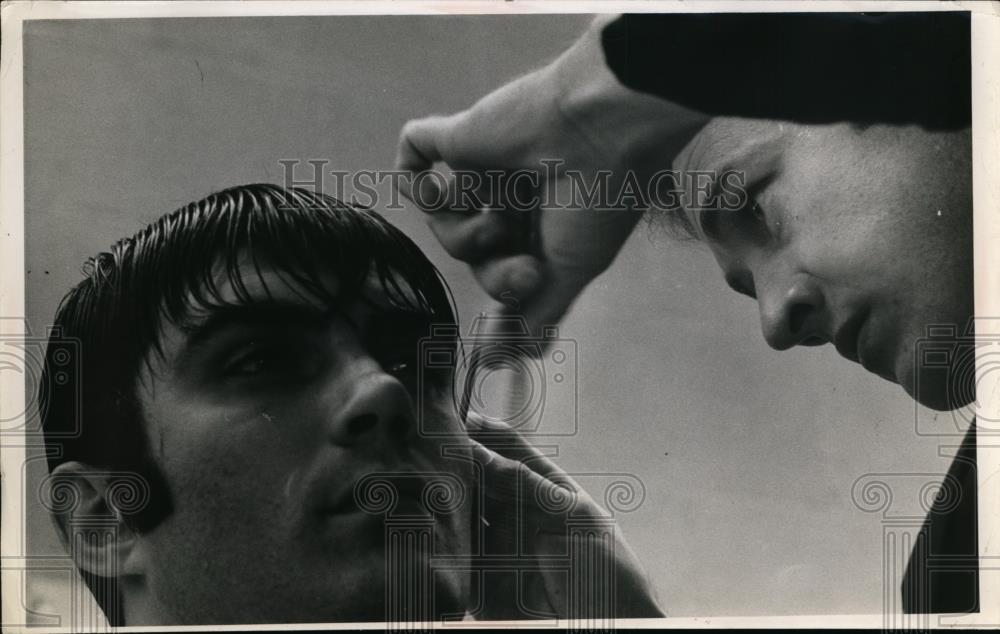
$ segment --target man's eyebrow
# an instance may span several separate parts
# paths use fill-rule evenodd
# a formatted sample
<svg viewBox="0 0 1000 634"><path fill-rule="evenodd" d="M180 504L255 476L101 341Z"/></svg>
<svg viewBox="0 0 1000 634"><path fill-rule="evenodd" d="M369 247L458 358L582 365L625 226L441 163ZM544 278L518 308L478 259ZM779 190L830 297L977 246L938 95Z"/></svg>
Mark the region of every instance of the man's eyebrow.
<svg viewBox="0 0 1000 634"><path fill-rule="evenodd" d="M184 349L191 349L202 345L220 332L233 327L259 327L315 326L324 323L336 311L336 307L324 306L298 302L269 300L242 304L229 304L210 308L207 316L182 323L178 327L185 336Z"/></svg>

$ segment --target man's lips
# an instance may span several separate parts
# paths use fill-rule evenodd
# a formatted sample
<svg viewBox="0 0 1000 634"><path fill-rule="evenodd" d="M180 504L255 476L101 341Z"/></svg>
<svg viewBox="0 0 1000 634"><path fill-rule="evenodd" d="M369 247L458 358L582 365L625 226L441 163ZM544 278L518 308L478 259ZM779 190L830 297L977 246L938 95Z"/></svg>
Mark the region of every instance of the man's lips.
<svg viewBox="0 0 1000 634"><path fill-rule="evenodd" d="M333 497L333 502L323 507L322 511L324 515L339 515L362 512L378 515L380 509L399 515L428 515L429 511L423 501L424 494L429 482L425 477L414 472L373 472L354 479L354 484Z"/></svg>
<svg viewBox="0 0 1000 634"><path fill-rule="evenodd" d="M878 339L878 333L873 331L871 316L869 310L862 310L853 315L837 329L834 341L837 352L844 357L859 364L866 370L888 380L895 381L891 365L891 349L886 347L886 342Z"/></svg>
<svg viewBox="0 0 1000 634"><path fill-rule="evenodd" d="M858 311L850 316L846 321L837 328L833 339L836 350L842 356L856 363L861 363L861 351L859 348L861 331L867 321L868 315L868 311Z"/></svg>

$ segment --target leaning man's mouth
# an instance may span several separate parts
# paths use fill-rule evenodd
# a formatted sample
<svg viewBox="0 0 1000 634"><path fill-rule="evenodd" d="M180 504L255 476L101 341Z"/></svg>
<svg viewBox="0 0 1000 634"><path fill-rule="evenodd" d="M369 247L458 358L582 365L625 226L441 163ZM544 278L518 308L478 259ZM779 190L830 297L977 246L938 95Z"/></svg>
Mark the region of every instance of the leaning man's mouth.
<svg viewBox="0 0 1000 634"><path fill-rule="evenodd" d="M836 349L839 354L845 358L856 363L860 363L861 355L860 345L861 339L860 335L863 328L867 321L868 314L867 311L858 311L852 315L842 324L836 329L833 340Z"/></svg>
<svg viewBox="0 0 1000 634"><path fill-rule="evenodd" d="M860 365L867 371L887 380L895 382L894 374L889 366L891 362L891 356L879 340L875 331L876 326L869 310L860 310L848 318L836 331L833 340L838 353L843 357Z"/></svg>
<svg viewBox="0 0 1000 634"><path fill-rule="evenodd" d="M891 347L884 341L879 339L873 319L866 319L859 329L857 335L857 353L858 361L866 371L892 382L896 382L894 371L892 364L894 358L891 352Z"/></svg>

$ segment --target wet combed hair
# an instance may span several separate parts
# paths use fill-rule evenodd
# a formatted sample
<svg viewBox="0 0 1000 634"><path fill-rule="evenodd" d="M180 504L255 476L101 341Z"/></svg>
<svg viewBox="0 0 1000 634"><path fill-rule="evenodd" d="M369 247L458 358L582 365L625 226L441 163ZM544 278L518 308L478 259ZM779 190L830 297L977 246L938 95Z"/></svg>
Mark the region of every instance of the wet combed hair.
<svg viewBox="0 0 1000 634"><path fill-rule="evenodd" d="M374 274L393 305L427 315L435 324L456 325L454 305L448 287L435 267L408 237L372 210L348 206L332 197L302 189L260 183L226 189L174 211L87 261L83 270L86 278L67 294L58 309L48 347L38 400L51 470L65 461L79 461L102 470L137 474L149 483L152 497L146 507L122 516L137 532L152 528L171 512L169 490L153 459L136 394L141 368L151 355L162 353L160 334L165 323L181 323L193 309L225 304L220 288L230 283L239 303L251 301L243 278L248 261L258 273L264 262L287 281L293 281L323 301L335 301L321 280L332 272L338 282L337 297L360 293L365 280ZM113 581L81 571L113 626L123 624L121 600ZM52 345L56 339L76 342L68 349L78 351L77 370L67 380L50 380L65 363L65 346Z"/></svg>

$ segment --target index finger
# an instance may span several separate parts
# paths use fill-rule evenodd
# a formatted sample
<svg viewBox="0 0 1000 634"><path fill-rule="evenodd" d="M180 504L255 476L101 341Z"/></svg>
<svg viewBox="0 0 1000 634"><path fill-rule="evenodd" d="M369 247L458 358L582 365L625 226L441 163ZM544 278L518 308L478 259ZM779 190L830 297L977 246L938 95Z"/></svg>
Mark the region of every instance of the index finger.
<svg viewBox="0 0 1000 634"><path fill-rule="evenodd" d="M416 175L431 169L437 161L448 162L444 148L454 126L452 117L433 116L409 121L404 125L400 132L395 163L396 169L409 172L409 178L398 181L399 192L413 202L420 200L436 200L440 193L433 179L424 178L417 180ZM419 186L428 191L415 192L413 188L419 181Z"/></svg>
<svg viewBox="0 0 1000 634"><path fill-rule="evenodd" d="M540 529L561 531L568 512L577 505L581 493L579 489L561 479L552 479L533 469L520 460L510 458L474 440L473 445L473 454L484 467L487 480L483 492L487 498L504 506L527 503L527 507L536 510L530 514L531 524Z"/></svg>
<svg viewBox="0 0 1000 634"><path fill-rule="evenodd" d="M401 128L397 149L396 168L413 172L419 172L430 168L436 161L447 161L445 148L454 127L454 116L432 116L425 118L410 120Z"/></svg>
<svg viewBox="0 0 1000 634"><path fill-rule="evenodd" d="M529 469L544 478L557 484L572 486L575 490L580 488L566 472L510 425L497 421L491 421L474 412L469 411L466 419L468 435L478 444L506 459L524 463L532 463Z"/></svg>

